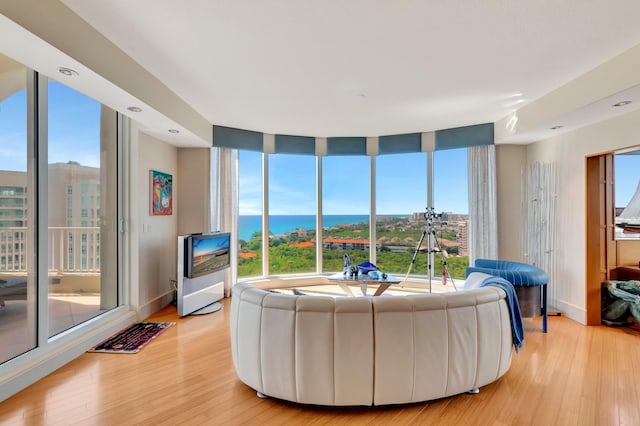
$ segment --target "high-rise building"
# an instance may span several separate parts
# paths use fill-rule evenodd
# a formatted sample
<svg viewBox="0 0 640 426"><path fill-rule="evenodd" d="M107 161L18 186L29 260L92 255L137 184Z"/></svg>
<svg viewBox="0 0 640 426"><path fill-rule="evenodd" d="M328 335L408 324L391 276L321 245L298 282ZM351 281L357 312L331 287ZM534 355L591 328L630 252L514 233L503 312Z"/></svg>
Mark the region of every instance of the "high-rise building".
<svg viewBox="0 0 640 426"><path fill-rule="evenodd" d="M458 236L459 250L458 254L461 256L469 256L468 231L468 220L463 220L458 222L458 231L457 229Z"/></svg>
<svg viewBox="0 0 640 426"><path fill-rule="evenodd" d="M0 171L0 270L7 271L24 270L26 260L25 243L27 224L27 176L25 172L11 171Z"/></svg>
<svg viewBox="0 0 640 426"><path fill-rule="evenodd" d="M50 239L58 240L64 238L63 246L66 251L66 260L65 269L86 269L89 265L99 266L100 187L99 169L81 165L76 162L50 164L48 174L50 193L48 193L49 233ZM0 170L0 271L26 271L26 255L25 251L27 234L28 189L27 172ZM71 228L94 228L87 231ZM61 247L59 243L51 247Z"/></svg>

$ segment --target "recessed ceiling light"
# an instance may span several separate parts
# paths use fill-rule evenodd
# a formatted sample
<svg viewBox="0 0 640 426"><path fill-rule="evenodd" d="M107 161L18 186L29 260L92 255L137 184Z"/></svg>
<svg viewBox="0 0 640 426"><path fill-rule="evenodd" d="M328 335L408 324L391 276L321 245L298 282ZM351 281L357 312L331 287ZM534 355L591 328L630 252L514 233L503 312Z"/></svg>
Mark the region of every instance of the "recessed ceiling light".
<svg viewBox="0 0 640 426"><path fill-rule="evenodd" d="M141 108L133 106L129 107L127 109L132 112L141 112L142 110Z"/></svg>
<svg viewBox="0 0 640 426"><path fill-rule="evenodd" d="M633 101L627 100L623 101L621 101L612 105L614 107L618 107L625 106L631 103Z"/></svg>
<svg viewBox="0 0 640 426"><path fill-rule="evenodd" d="M73 77L73 76L77 76L79 75L78 72L72 69L65 67L58 67L58 72L66 76Z"/></svg>
<svg viewBox="0 0 640 426"><path fill-rule="evenodd" d="M563 125L556 125L550 128L552 130L557 130L564 127Z"/></svg>
<svg viewBox="0 0 640 426"><path fill-rule="evenodd" d="M168 132L175 134L179 133L179 130L175 129L169 129Z"/></svg>

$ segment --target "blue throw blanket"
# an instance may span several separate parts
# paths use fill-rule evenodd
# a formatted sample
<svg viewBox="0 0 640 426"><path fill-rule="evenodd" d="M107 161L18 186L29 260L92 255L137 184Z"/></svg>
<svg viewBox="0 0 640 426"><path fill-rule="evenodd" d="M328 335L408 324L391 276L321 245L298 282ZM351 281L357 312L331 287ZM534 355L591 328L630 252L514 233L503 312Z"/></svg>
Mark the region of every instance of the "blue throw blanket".
<svg viewBox="0 0 640 426"><path fill-rule="evenodd" d="M505 291L507 297L506 298L510 316L512 333L512 339L515 350L519 352L524 343L524 331L522 322L522 318L516 293L512 284L503 278L495 276L487 278L480 284L480 287L489 286L494 286L500 288Z"/></svg>

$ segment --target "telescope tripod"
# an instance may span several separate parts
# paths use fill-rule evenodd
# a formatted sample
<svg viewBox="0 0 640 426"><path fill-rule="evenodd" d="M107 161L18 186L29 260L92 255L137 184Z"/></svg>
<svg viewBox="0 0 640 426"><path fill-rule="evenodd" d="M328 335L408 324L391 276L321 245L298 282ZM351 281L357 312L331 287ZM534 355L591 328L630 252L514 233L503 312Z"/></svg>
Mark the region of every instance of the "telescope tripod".
<svg viewBox="0 0 640 426"><path fill-rule="evenodd" d="M450 280L455 290L457 291L456 285L448 269L446 252L442 248L440 243L437 238L433 220L434 215L432 209L427 211L424 216L428 222L427 226L423 231L414 252L407 272L403 281L406 281L410 273L417 258L419 252L427 252L427 269L429 284L429 293L432 293L432 285L434 257L433 254L437 252L440 256L443 267L442 281L443 285L446 285L446 279ZM427 240L426 248L422 246L426 236Z"/></svg>

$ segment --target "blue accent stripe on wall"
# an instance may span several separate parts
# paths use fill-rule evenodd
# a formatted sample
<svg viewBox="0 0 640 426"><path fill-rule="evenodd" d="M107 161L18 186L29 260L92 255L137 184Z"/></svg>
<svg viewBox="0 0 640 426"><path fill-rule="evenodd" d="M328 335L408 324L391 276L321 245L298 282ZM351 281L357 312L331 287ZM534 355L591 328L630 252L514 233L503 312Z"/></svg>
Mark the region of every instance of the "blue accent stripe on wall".
<svg viewBox="0 0 640 426"><path fill-rule="evenodd" d="M315 138L313 137L296 136L286 135L275 135L275 153L301 154L304 155L315 155Z"/></svg>
<svg viewBox="0 0 640 426"><path fill-rule="evenodd" d="M411 153L421 152L421 133L413 133L411 134L405 134L381 136L379 138L379 154Z"/></svg>
<svg viewBox="0 0 640 426"><path fill-rule="evenodd" d="M327 155L366 155L366 137L329 137L327 140Z"/></svg>
<svg viewBox="0 0 640 426"><path fill-rule="evenodd" d="M214 125L213 128L213 147L223 147L246 150L263 152L263 134L259 132Z"/></svg>
<svg viewBox="0 0 640 426"><path fill-rule="evenodd" d="M477 125L455 128L440 130L435 131L435 149L440 150L462 148L473 146L486 145L494 144L494 123L486 123Z"/></svg>

